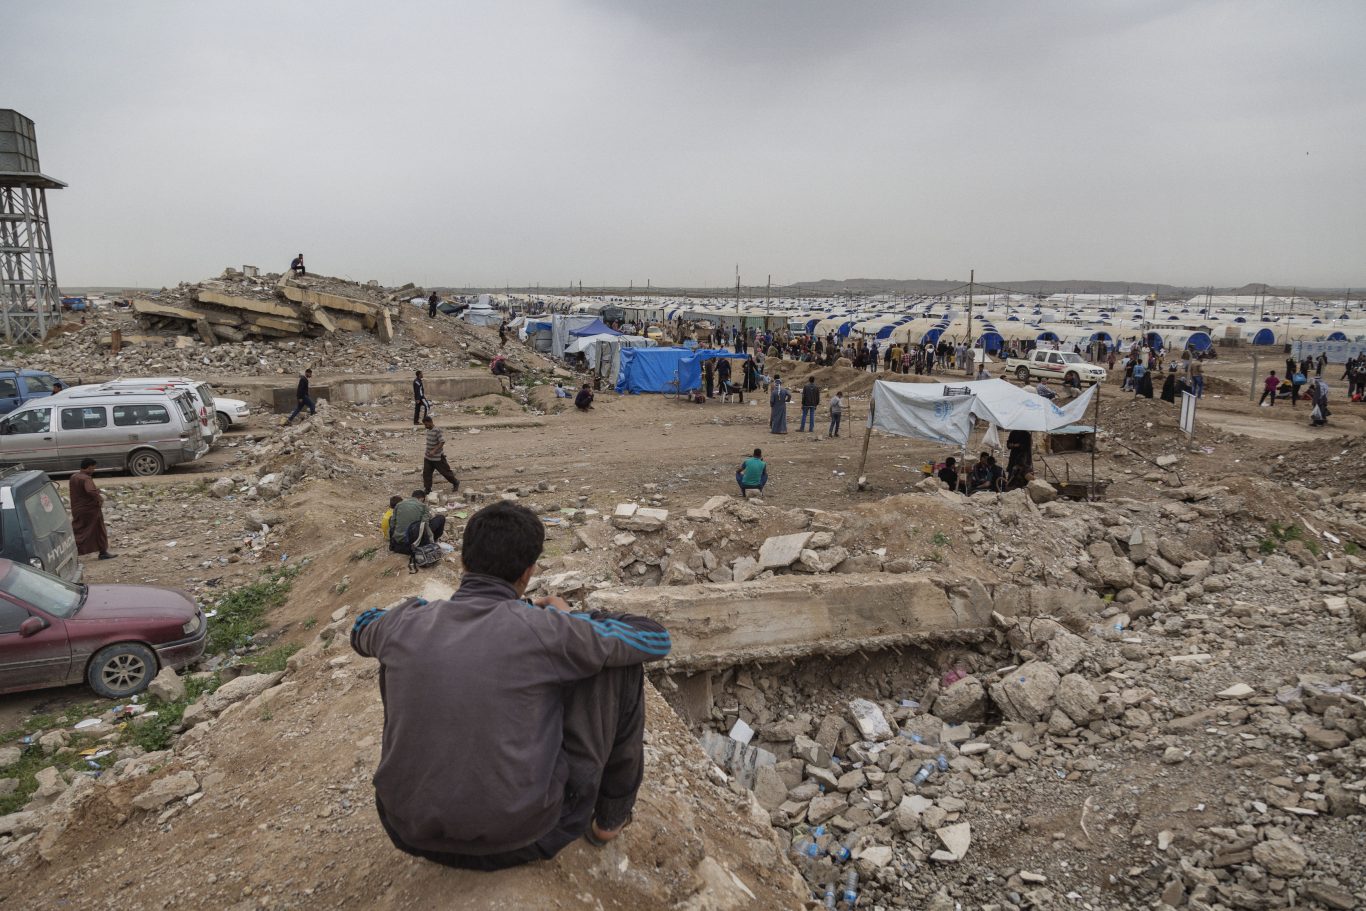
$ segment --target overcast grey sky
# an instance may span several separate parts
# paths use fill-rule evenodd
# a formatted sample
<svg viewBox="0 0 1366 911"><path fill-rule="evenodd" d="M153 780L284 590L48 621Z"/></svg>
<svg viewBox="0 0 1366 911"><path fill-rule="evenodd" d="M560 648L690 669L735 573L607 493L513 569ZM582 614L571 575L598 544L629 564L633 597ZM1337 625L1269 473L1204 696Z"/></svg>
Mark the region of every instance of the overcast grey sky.
<svg viewBox="0 0 1366 911"><path fill-rule="evenodd" d="M832 278L965 278L1007 280L1080 278L1225 285L1250 282L1366 288L1366 4L1358 0L1265 3L1248 0L927 3L814 0L419 0L305 2L49 0L6 4L0 39L0 103L36 120L43 169L71 186L49 196L62 283L176 283L247 262L278 271L301 249L314 270L361 279L428 284L732 284L737 261L746 284Z"/></svg>

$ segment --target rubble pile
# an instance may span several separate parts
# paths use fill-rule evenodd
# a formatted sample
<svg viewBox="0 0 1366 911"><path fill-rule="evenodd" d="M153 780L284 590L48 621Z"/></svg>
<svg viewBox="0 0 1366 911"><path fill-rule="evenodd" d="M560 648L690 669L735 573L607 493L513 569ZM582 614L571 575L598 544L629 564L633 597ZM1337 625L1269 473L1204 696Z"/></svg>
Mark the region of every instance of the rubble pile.
<svg viewBox="0 0 1366 911"><path fill-rule="evenodd" d="M1085 611L1062 610L1057 617L1021 615L1018 586L995 586L997 641L938 655L894 656L724 671L709 682L716 696L702 736L705 747L789 835L794 857L818 899L831 883L856 882L860 906L920 907L941 897L996 908L1049 907L1063 897L1112 908L1108 893L1120 884L1127 902L1186 907L1276 908L1312 901L1329 908L1351 908L1364 883L1353 853L1366 805L1366 613L1362 611L1364 562L1348 556L1314 570L1278 555L1259 566L1217 558L1209 574L1182 580L1148 613L1133 617L1097 598ZM1056 817L1057 796L1065 796L1079 816ZM1142 767L1158 770L1136 781L1126 777Z"/></svg>

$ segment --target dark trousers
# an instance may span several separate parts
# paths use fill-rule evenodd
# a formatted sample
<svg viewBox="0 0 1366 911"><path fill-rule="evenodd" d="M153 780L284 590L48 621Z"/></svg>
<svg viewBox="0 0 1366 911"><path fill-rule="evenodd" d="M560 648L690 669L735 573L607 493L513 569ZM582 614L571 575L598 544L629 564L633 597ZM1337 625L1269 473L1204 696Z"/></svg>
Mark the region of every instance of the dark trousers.
<svg viewBox="0 0 1366 911"><path fill-rule="evenodd" d="M454 868L492 871L550 858L584 834L595 819L600 829L615 830L629 819L644 773L643 738L645 715L641 665L605 669L596 675L565 689L562 749L570 770L559 820L551 830L523 848L487 855L467 855L416 849L405 844L389 822L377 795L376 806L382 825L395 846L406 853Z"/></svg>
<svg viewBox="0 0 1366 911"><path fill-rule="evenodd" d="M1265 402L1269 396L1271 405L1274 406L1276 395L1276 390L1272 389L1264 389L1264 390L1259 400L1259 405Z"/></svg>
<svg viewBox="0 0 1366 911"><path fill-rule="evenodd" d="M308 408L310 415L316 415L316 409L313 400L306 396L298 400L296 407L287 420L290 422L306 407Z"/></svg>
<svg viewBox="0 0 1366 911"><path fill-rule="evenodd" d="M835 437L839 435L840 424L842 415L838 412L831 413L828 436Z"/></svg>
<svg viewBox="0 0 1366 911"><path fill-rule="evenodd" d="M740 489L741 497L745 497L745 491L748 489L757 489L762 493L768 479L766 469L762 474L759 484L755 485L746 485L743 480L743 471L737 471L736 476L736 481Z"/></svg>
<svg viewBox="0 0 1366 911"><path fill-rule="evenodd" d="M413 423L418 425L423 417L430 413L427 404L424 400L418 400L414 402Z"/></svg>
<svg viewBox="0 0 1366 911"><path fill-rule="evenodd" d="M438 473L453 485L457 491L459 487L459 482L453 472L444 454L439 460L424 459L423 466L423 489L430 492L434 473Z"/></svg>

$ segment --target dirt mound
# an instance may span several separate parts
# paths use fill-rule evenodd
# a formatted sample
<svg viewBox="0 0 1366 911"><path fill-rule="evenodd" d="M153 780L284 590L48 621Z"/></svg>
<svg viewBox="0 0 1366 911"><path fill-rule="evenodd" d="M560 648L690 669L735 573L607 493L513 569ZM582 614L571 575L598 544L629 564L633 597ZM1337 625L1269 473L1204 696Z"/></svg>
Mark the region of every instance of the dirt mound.
<svg viewBox="0 0 1366 911"><path fill-rule="evenodd" d="M882 372L876 374L847 367L823 367L804 362L790 361L778 361L770 359L765 366L768 371L782 377L785 385L795 388L803 385L808 377L813 377L827 395L842 390L846 395L859 396L870 395L876 381L923 383L938 383L946 381L945 377L935 376L930 377Z"/></svg>

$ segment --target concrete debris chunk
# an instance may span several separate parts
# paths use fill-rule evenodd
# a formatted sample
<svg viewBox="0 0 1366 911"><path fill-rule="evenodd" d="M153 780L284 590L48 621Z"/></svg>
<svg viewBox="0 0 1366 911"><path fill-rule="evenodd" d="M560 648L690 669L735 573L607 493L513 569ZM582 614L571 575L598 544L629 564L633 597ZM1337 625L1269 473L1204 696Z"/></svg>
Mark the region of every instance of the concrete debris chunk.
<svg viewBox="0 0 1366 911"><path fill-rule="evenodd" d="M759 747L743 744L731 738L708 730L702 735L701 744L705 752L715 763L732 776L744 787L751 789L755 786L757 769L761 766L776 766L777 759L773 753Z"/></svg>
<svg viewBox="0 0 1366 911"><path fill-rule="evenodd" d="M758 560L760 569L775 569L789 567L800 558L813 533L809 531L785 535L770 537L765 540L761 546Z"/></svg>
<svg viewBox="0 0 1366 911"><path fill-rule="evenodd" d="M991 698L1009 720L1027 722L1046 720L1051 710L1060 681L1059 673L1050 665L1041 661L1032 661L1004 675L1003 679L990 687Z"/></svg>
<svg viewBox="0 0 1366 911"><path fill-rule="evenodd" d="M1250 686L1244 683L1237 683L1221 691L1216 696L1227 699L1241 699L1246 698L1254 694L1255 690Z"/></svg>
<svg viewBox="0 0 1366 911"><path fill-rule="evenodd" d="M157 810L174 800L199 792L200 786L194 774L189 771L181 771L159 779L143 792L133 799L132 803L135 808L143 810Z"/></svg>
<svg viewBox="0 0 1366 911"><path fill-rule="evenodd" d="M855 699L850 702L849 707L855 723L863 739L871 741L882 741L890 739L893 735L891 727L881 709L874 703L865 699Z"/></svg>
<svg viewBox="0 0 1366 911"><path fill-rule="evenodd" d="M943 844L953 863L963 860L967 855L971 842L971 825L966 821L936 829L935 833Z"/></svg>

